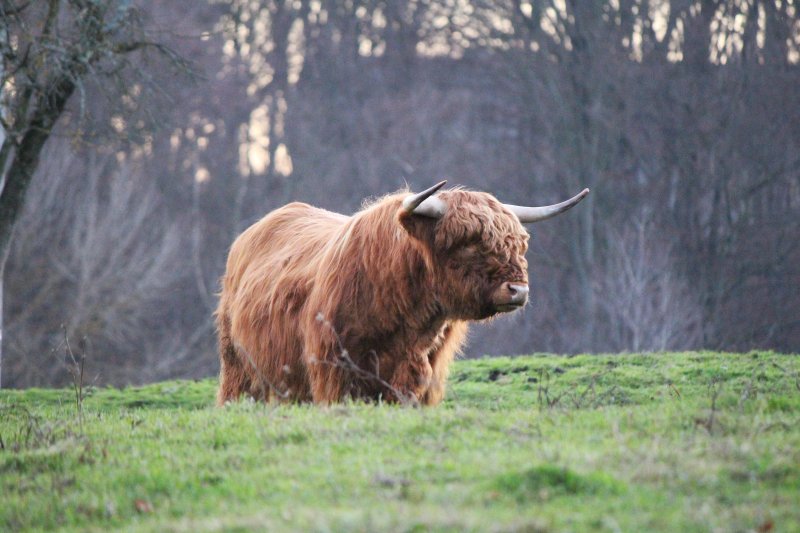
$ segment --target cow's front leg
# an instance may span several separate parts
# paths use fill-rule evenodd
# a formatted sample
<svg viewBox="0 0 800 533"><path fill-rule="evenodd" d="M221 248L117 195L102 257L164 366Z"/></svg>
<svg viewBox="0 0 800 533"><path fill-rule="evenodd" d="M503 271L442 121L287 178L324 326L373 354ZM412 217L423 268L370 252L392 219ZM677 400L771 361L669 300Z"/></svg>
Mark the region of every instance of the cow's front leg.
<svg viewBox="0 0 800 533"><path fill-rule="evenodd" d="M450 366L456 355L460 350L467 334L467 323L460 321L454 321L443 328L441 345L428 356L433 370L431 384L425 394L420 400L423 405L437 405L443 400Z"/></svg>
<svg viewBox="0 0 800 533"><path fill-rule="evenodd" d="M416 355L401 362L395 367L394 372L389 382L390 388L388 400L403 403L418 404L425 394L430 386L433 374L433 370L427 358Z"/></svg>

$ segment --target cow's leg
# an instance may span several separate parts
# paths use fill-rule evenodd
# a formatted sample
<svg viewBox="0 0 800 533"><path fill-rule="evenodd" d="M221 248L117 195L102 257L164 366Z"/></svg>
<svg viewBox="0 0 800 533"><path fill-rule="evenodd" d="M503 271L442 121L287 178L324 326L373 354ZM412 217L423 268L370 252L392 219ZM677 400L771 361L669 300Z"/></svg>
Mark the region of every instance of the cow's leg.
<svg viewBox="0 0 800 533"><path fill-rule="evenodd" d="M217 397L217 404L222 405L227 401L236 400L244 393L250 392L251 386L251 380L245 369L234 348L231 344L220 346L221 354L221 359L220 382Z"/></svg>
<svg viewBox="0 0 800 533"><path fill-rule="evenodd" d="M431 357L432 367L432 375L430 384L420 399L420 403L424 405L438 405L444 397L446 389L446 382L449 372L449 364L455 355L451 352L450 354L439 351Z"/></svg>
<svg viewBox="0 0 800 533"><path fill-rule="evenodd" d="M430 357L432 370L432 373L429 386L420 399L420 403L424 405L438 405L444 397L446 389L446 383L449 372L449 366L455 355L455 351L439 350Z"/></svg>
<svg viewBox="0 0 800 533"><path fill-rule="evenodd" d="M333 347L329 345L312 347L306 346L305 364L313 402L320 404L328 404L337 402L342 400L346 389L347 376L345 366L346 362L338 357Z"/></svg>
<svg viewBox="0 0 800 533"><path fill-rule="evenodd" d="M249 391L251 386L251 380L233 344L230 334L230 322L221 312L217 320L219 339L220 363L220 381L217 396L217 404L221 406L227 401L236 400L244 393Z"/></svg>
<svg viewBox="0 0 800 533"><path fill-rule="evenodd" d="M446 389L446 383L449 373L449 368L456 355L458 354L465 340L467 331L467 326L466 322L455 322L448 325L443 344L428 357L432 368L432 375L429 387L419 401L424 405L437 405L443 400Z"/></svg>
<svg viewBox="0 0 800 533"><path fill-rule="evenodd" d="M421 402L424 395L430 386L433 375L433 370L429 362L427 357L421 356L415 354L400 362L395 366L393 374L389 382L390 388L388 400L404 403L408 402L413 403Z"/></svg>
<svg viewBox="0 0 800 533"><path fill-rule="evenodd" d="M344 395L344 381L346 377L342 369L335 366L331 366L328 361L313 361L309 364L308 371L309 379L311 386L311 395L314 403L321 404L329 404L338 402L342 400Z"/></svg>

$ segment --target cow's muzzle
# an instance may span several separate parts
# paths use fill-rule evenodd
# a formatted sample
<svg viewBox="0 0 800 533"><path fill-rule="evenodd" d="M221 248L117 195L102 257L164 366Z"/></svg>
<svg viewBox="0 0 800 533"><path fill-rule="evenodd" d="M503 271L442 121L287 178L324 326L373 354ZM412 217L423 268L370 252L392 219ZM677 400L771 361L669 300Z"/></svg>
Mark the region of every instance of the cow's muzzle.
<svg viewBox="0 0 800 533"><path fill-rule="evenodd" d="M492 302L497 312L507 312L515 310L525 305L528 299L529 289L527 285L521 282L504 282L495 290L492 296Z"/></svg>

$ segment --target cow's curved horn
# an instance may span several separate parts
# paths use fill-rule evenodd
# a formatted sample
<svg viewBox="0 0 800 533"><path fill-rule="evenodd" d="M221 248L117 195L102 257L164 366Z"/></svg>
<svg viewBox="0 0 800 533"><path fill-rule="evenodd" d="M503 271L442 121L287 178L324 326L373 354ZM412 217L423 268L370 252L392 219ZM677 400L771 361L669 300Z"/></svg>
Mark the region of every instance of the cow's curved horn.
<svg viewBox="0 0 800 533"><path fill-rule="evenodd" d="M406 212L433 218L440 218L446 213L447 205L441 199L431 196L448 182L444 180L425 190L415 194L410 195L403 200L403 208Z"/></svg>
<svg viewBox="0 0 800 533"><path fill-rule="evenodd" d="M590 190L586 188L578 194L570 199L560 203L546 206L533 207L504 204L506 208L516 215L522 223L531 223L541 221L555 216L571 208L576 205L585 197L589 194Z"/></svg>

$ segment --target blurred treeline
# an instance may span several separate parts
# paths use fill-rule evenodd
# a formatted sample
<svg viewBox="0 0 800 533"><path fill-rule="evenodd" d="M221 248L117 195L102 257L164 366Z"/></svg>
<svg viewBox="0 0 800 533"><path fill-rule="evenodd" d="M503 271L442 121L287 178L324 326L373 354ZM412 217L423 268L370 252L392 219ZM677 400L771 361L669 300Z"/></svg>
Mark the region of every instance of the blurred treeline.
<svg viewBox="0 0 800 533"><path fill-rule="evenodd" d="M72 114L48 145L17 229L7 272L3 384L21 386L64 382L65 337L74 351L87 353L87 374L102 384L212 375L218 369L212 316L228 246L239 232L274 207L296 199L349 214L365 199L409 186L417 190L441 179L494 194L503 201L536 205L560 201L590 186L592 195L571 213L533 227L530 253L532 304L523 312L474 329L466 356L544 351L565 353L696 348L747 350L755 347L791 351L800 350L800 21L797 0L680 0L442 1L212 0L189 2L145 0L140 2L145 22L204 73L204 79L194 84L153 67L148 83L158 85L164 97L122 108L140 80L112 90L98 85L74 100ZM107 106L108 98L121 98L123 106Z"/></svg>

